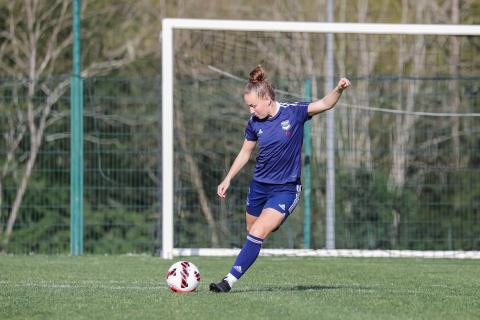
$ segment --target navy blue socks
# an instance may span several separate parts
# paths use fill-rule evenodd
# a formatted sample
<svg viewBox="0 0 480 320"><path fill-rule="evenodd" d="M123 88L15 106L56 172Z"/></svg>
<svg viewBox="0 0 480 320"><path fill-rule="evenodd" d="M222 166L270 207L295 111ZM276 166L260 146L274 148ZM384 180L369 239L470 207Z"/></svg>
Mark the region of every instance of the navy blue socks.
<svg viewBox="0 0 480 320"><path fill-rule="evenodd" d="M237 257L233 266L229 274L226 278L228 280L235 280L230 277L231 274L238 280L249 268L255 261L258 256L261 249L263 243L263 239L254 236L249 233L242 249Z"/></svg>

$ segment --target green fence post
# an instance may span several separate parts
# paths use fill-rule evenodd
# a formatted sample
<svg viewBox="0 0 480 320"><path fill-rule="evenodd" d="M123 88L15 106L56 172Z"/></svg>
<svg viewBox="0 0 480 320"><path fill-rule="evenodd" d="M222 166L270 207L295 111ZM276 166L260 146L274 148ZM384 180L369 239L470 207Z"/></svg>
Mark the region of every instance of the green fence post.
<svg viewBox="0 0 480 320"><path fill-rule="evenodd" d="M70 240L71 254L77 256L83 254L83 81L81 77L80 66L80 0L73 0L72 4L73 44L73 64L72 68L73 74L71 80L71 135L70 158L70 207L71 211L70 232Z"/></svg>
<svg viewBox="0 0 480 320"><path fill-rule="evenodd" d="M310 121L307 121L304 126L304 144L305 148L304 155L304 248L308 250L311 246L311 237L310 233L311 227L311 163L311 126ZM311 79L305 80L304 96L306 101L311 101Z"/></svg>

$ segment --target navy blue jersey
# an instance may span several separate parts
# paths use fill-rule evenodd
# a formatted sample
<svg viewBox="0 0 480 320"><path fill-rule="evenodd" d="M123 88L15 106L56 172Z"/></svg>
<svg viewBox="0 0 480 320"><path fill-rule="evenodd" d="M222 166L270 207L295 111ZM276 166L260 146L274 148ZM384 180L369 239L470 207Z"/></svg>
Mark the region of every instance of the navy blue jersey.
<svg viewBox="0 0 480 320"><path fill-rule="evenodd" d="M245 138L250 141L258 141L259 151L257 156L253 179L259 182L274 184L299 183L301 176L301 153L303 141L304 123L311 118L307 114L309 102L297 102L295 103L279 103L280 108L276 115L270 118L260 119L253 115L250 117L245 130Z"/></svg>

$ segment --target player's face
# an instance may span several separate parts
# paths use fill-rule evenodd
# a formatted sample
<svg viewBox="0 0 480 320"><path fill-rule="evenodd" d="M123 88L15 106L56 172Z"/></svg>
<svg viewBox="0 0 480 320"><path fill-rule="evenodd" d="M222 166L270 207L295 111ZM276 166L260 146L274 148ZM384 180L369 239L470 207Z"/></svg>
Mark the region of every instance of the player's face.
<svg viewBox="0 0 480 320"><path fill-rule="evenodd" d="M264 98L258 97L258 96L255 92L251 92L249 93L244 95L244 100L247 105L250 109L250 113L254 113L257 118L262 119L266 118L266 117L270 116L271 110L271 105L272 101L269 97Z"/></svg>

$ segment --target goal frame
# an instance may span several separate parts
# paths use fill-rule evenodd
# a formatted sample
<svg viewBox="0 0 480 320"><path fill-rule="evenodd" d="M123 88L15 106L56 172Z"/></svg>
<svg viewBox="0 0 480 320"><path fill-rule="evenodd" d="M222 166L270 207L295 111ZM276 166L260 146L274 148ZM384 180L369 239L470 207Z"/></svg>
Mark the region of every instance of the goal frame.
<svg viewBox="0 0 480 320"><path fill-rule="evenodd" d="M174 149L174 113L174 53L173 46L174 42L173 31L177 29L204 30L275 32L297 32L333 34L378 34L417 35L443 35L480 36L480 25L450 25L428 24L394 24L372 23L332 23L277 21L227 20L166 18L162 20L162 28L159 37L162 49L162 248L160 256L165 259L171 259L175 256L203 255L210 256L230 256L238 254L238 249L188 248L174 248L174 177L173 173L174 167L173 155ZM261 255L335 256L374 257L417 257L440 258L473 258L480 259L480 251L419 251L397 250L337 250L281 249L263 249Z"/></svg>

